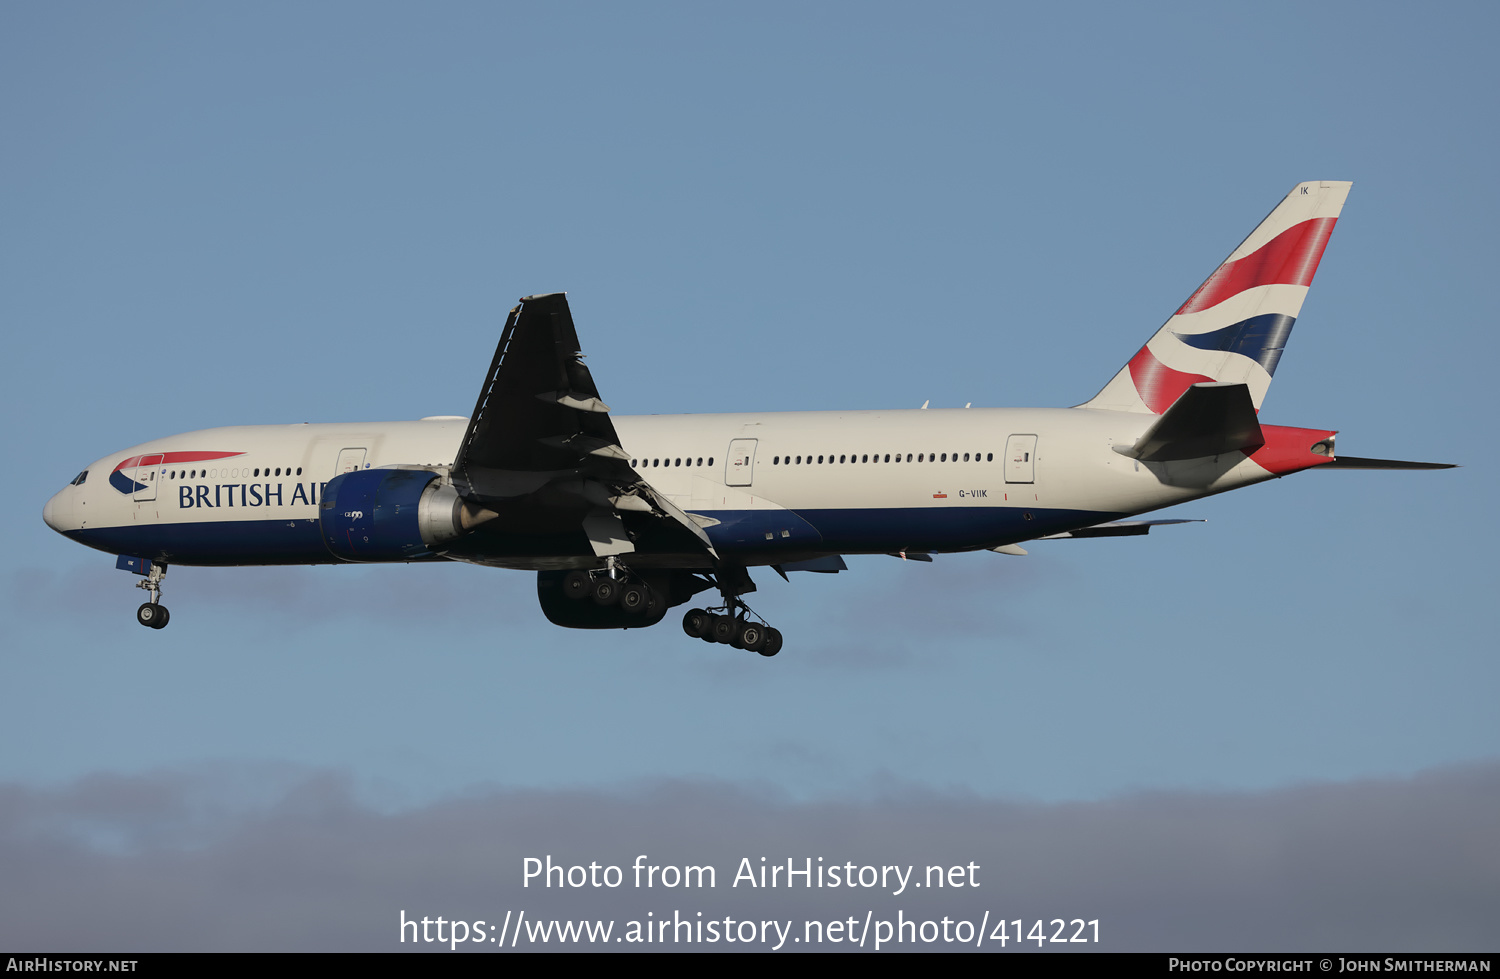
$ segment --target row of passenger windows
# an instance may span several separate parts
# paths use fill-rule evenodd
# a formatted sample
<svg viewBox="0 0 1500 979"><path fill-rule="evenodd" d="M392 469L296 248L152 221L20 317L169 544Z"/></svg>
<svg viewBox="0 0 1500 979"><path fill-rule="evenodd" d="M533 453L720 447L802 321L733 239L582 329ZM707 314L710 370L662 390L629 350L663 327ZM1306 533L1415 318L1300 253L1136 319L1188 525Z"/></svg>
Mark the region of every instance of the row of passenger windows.
<svg viewBox="0 0 1500 979"><path fill-rule="evenodd" d="M243 468L243 474L241 468L226 468L221 471L225 478L237 478L243 476L254 478L260 478L263 472L268 478L274 474L271 467ZM220 469L207 470L172 470L168 475L171 480L179 478L186 479L219 477L221 473ZM293 475L292 467L275 467L274 476L288 475ZM295 471L295 475L300 476L303 470L298 466Z"/></svg>
<svg viewBox="0 0 1500 979"><path fill-rule="evenodd" d="M938 453L874 454L817 455L773 456L772 465L830 464L835 463L926 462L993 461L993 452ZM714 458L692 457L632 459L630 466L648 468L714 465Z"/></svg>
<svg viewBox="0 0 1500 979"><path fill-rule="evenodd" d="M708 457L706 463L704 457L699 457L695 460L691 457L679 457L677 458L657 458L636 460L632 458L631 463L632 468L637 467L638 461L642 468L654 468L664 466L668 467L695 466L714 465L714 457Z"/></svg>
<svg viewBox="0 0 1500 979"><path fill-rule="evenodd" d="M819 455L773 456L772 465L824 464L826 459L827 463L845 463L914 462L956 462L983 461L993 461L993 453L945 453L934 453L900 454L884 454L832 455Z"/></svg>

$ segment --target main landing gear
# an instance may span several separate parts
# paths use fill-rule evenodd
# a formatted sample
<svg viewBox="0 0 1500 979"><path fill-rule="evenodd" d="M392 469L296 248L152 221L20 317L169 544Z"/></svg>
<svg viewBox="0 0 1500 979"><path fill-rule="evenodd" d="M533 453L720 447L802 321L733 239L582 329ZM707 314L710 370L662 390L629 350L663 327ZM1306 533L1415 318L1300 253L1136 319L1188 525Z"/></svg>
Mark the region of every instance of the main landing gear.
<svg viewBox="0 0 1500 979"><path fill-rule="evenodd" d="M617 606L630 615L643 615L660 607L664 599L645 583L630 578L623 568L613 563L611 558L611 566L600 574L576 569L563 578L563 593L573 600L591 599L596 604L602 606Z"/></svg>
<svg viewBox="0 0 1500 979"><path fill-rule="evenodd" d="M767 657L774 656L782 649L783 637L779 630L747 617L753 614L743 602L736 599L721 612L695 608L688 611L683 617L683 629L687 635L712 643L719 643L754 652Z"/></svg>
<svg viewBox="0 0 1500 979"><path fill-rule="evenodd" d="M155 629L162 629L168 624L170 617L168 609L159 603L162 589L161 584L167 570L167 564L153 561L150 570L145 579L136 583L136 587L148 590L151 600L139 606L137 613L137 620L141 625Z"/></svg>

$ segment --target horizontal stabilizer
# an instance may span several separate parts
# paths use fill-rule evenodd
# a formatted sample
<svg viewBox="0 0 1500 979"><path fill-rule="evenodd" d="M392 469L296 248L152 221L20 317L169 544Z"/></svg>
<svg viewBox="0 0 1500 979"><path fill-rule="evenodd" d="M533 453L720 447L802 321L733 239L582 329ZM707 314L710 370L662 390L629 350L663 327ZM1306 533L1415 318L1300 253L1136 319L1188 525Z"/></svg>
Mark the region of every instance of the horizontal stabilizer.
<svg viewBox="0 0 1500 979"><path fill-rule="evenodd" d="M1247 384L1231 382L1200 382L1190 386L1133 446L1114 446L1116 452L1142 461L1159 462L1212 456L1234 451L1253 452L1265 443Z"/></svg>
<svg viewBox="0 0 1500 979"><path fill-rule="evenodd" d="M1425 470L1457 468L1456 464L1448 464L1393 460L1373 459L1339 455L1331 461L1316 468L1341 469L1394 470Z"/></svg>
<svg viewBox="0 0 1500 979"><path fill-rule="evenodd" d="M1043 537L1038 539L1091 538L1146 535L1153 526L1180 524L1192 522L1206 522L1200 519L1157 519L1110 522Z"/></svg>

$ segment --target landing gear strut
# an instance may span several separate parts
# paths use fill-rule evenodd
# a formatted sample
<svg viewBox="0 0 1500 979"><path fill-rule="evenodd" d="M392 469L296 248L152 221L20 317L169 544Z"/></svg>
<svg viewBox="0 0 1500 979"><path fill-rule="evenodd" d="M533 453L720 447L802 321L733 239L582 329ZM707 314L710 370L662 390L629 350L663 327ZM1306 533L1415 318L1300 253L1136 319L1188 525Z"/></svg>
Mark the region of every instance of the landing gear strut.
<svg viewBox="0 0 1500 979"><path fill-rule="evenodd" d="M695 608L688 611L683 617L683 629L687 635L712 643L724 644L758 653L767 657L776 655L782 649L783 639L779 630L747 616L754 615L745 604L737 600L722 611Z"/></svg>
<svg viewBox="0 0 1500 979"><path fill-rule="evenodd" d="M683 629L687 635L709 642L724 644L758 653L767 657L776 655L782 648L783 640L781 632L760 619L739 596L755 588L742 569L721 569L715 578L724 599L724 606L711 610L696 608L689 610L683 617Z"/></svg>
<svg viewBox="0 0 1500 979"><path fill-rule="evenodd" d="M663 600L646 582L635 579L611 555L608 567L601 572L574 570L563 578L563 591L566 596L575 600L591 598L594 603L603 606L617 605L629 615L643 615L658 607Z"/></svg>
<svg viewBox="0 0 1500 979"><path fill-rule="evenodd" d="M159 562L152 562L150 571L145 579L136 583L136 587L147 590L150 595L150 600L140 605L137 611L137 620L141 625L155 629L165 628L171 618L166 607L159 604L162 590L162 582L167 570L167 564Z"/></svg>

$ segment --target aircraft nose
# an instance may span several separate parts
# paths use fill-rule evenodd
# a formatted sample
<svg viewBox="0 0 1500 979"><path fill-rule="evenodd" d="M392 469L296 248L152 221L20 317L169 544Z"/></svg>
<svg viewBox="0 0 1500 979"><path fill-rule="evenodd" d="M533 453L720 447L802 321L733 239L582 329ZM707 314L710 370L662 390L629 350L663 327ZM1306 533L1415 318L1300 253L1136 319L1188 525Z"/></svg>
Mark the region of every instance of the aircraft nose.
<svg viewBox="0 0 1500 979"><path fill-rule="evenodd" d="M52 496L44 506L43 515L44 522L55 531L62 533L68 531L71 520L72 504L71 498L67 496L70 486Z"/></svg>

